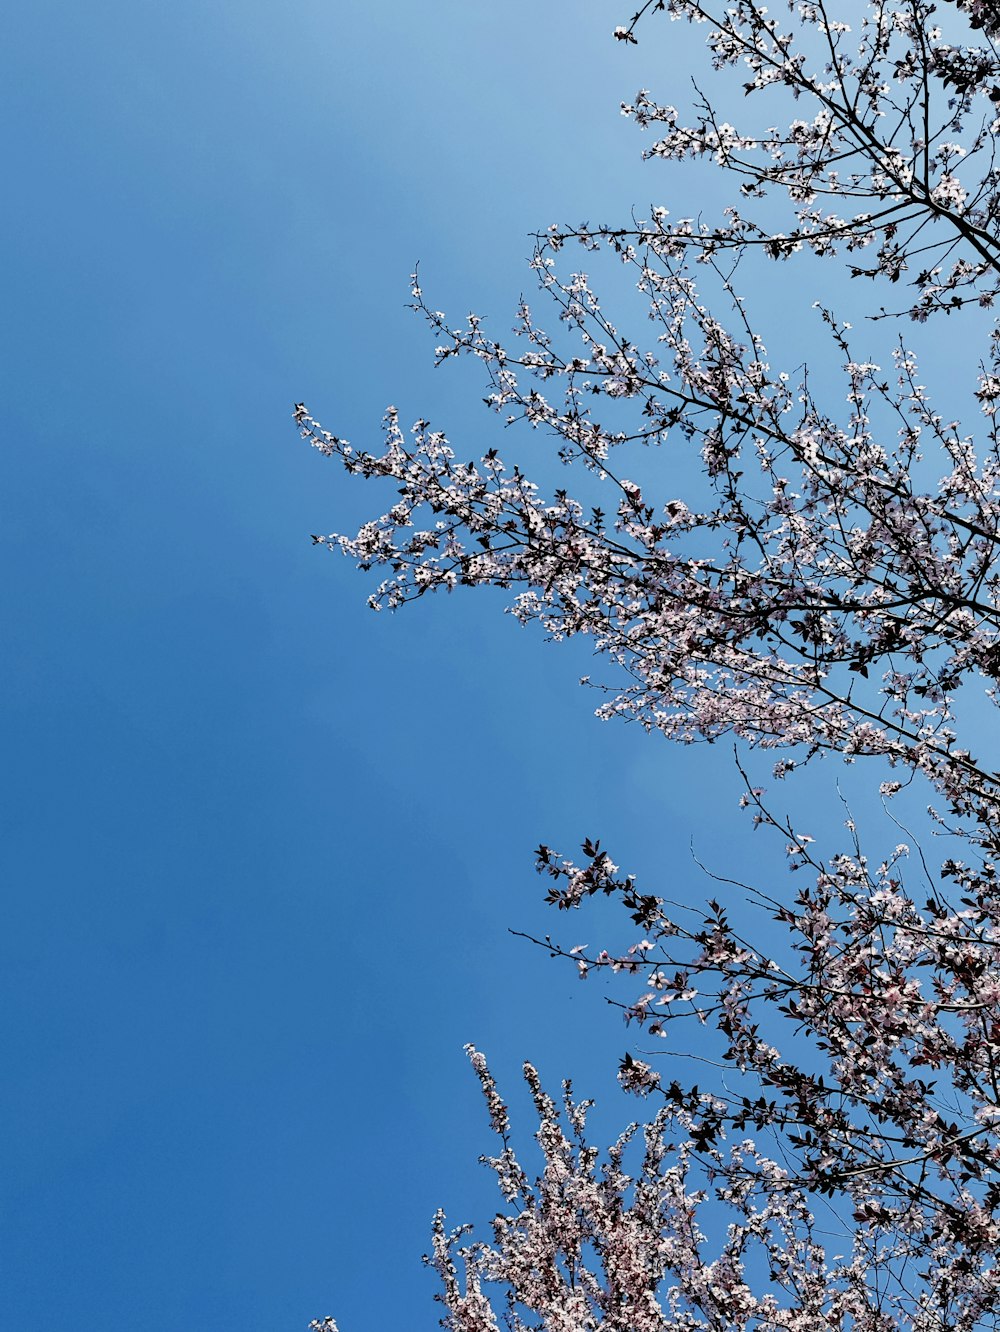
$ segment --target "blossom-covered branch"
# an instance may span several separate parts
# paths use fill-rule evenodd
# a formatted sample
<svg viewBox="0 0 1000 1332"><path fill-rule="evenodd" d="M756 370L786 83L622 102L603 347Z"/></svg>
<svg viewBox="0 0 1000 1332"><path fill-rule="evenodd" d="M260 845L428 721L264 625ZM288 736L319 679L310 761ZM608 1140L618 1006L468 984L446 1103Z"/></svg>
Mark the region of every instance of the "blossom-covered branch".
<svg viewBox="0 0 1000 1332"><path fill-rule="evenodd" d="M959 739L951 699L967 677L994 682L1000 670L995 555L1000 537L993 379L1000 386L1000 366L978 381L987 418L981 457L971 438L933 412L910 354L897 348L891 378L878 365L852 361L844 330L826 316L844 363L846 409L838 416L815 402L806 378L793 390L786 376L770 376L761 345L738 344L700 308L686 278L646 268L645 280L673 353L669 369L614 337L581 277L548 287L583 340L586 357L561 356L523 310L522 332L536 351L508 356L474 318L446 350L470 351L488 364L496 408L551 430L566 461L587 467L594 504L561 489L549 497L492 449L477 463L459 463L445 437L421 421L408 441L390 413L385 453L357 452L299 411L302 430L320 450L340 457L351 473L394 480L399 498L355 536L324 538L368 567L380 564L391 571L372 603L394 607L439 588L490 583L518 590L512 609L521 621L538 620L554 638L584 634L623 670L624 687L614 690L599 714L622 714L684 741L732 732L756 744L885 756L923 771L945 791L954 809L988 818L997 798L996 777ZM704 503L694 508L681 495L655 501L619 470L623 445L638 441L674 448L673 435L699 441L708 484ZM643 419L629 433L602 428L590 403L595 396L639 399ZM951 470L935 487L920 487L921 452L934 447ZM565 400L554 407L535 385L560 377Z"/></svg>

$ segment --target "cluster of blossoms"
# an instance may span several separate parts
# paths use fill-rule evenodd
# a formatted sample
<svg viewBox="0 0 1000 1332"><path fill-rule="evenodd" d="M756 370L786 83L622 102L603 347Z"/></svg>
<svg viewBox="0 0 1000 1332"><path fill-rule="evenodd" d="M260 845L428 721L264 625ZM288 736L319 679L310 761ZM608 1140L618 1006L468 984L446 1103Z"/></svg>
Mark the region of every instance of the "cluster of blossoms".
<svg viewBox="0 0 1000 1332"><path fill-rule="evenodd" d="M666 1327L815 1329L817 1313L846 1317L864 1308L864 1292L857 1289L860 1264L840 1258L827 1265L801 1192L789 1184L785 1170L744 1141L727 1148L697 1149L690 1135L698 1131L698 1115L679 1105L665 1105L642 1131L633 1124L602 1158L586 1139L587 1102L577 1103L565 1083L562 1109L546 1094L532 1065L523 1069L539 1119L537 1138L544 1166L533 1181L520 1166L503 1127L501 1154L487 1161L494 1169L508 1209L493 1220L493 1244L467 1243L465 1229L447 1232L442 1214L436 1218L433 1253L428 1259L442 1278L447 1327L493 1332L502 1325L483 1288L499 1278L508 1287L503 1322L514 1332L540 1327L558 1332L601 1328L616 1332L661 1332ZM701 1226L708 1189L720 1196L736 1219L721 1245L711 1245ZM767 1294L757 1294L744 1271L751 1246L765 1253L778 1284ZM744 1183L748 1173L776 1185L762 1205ZM802 1306L790 1318L784 1313L785 1294L794 1287ZM482 1077L489 1095L489 1073Z"/></svg>
<svg viewBox="0 0 1000 1332"><path fill-rule="evenodd" d="M495 1171L505 1207L493 1221L492 1243L471 1241L467 1226L449 1232L440 1212L435 1220L433 1253L427 1259L441 1277L445 1327L455 1332L544 1329L553 1332L758 1332L814 1332L821 1327L879 1332L904 1327L963 1330L981 1326L994 1307L1000 1281L993 1259L1000 1228L967 1190L952 1226L945 1211L932 1224L917 1203L882 1197L871 1185L848 1189L845 1208L829 1203L819 1221L807 1193L784 1166L734 1131L728 1142L720 1123L728 1106L710 1093L682 1093L675 1083L646 1127L632 1125L604 1155L586 1141L587 1103L576 1103L566 1083L562 1110L545 1092L532 1065L523 1069L537 1111L541 1171L529 1177L510 1144L507 1126L497 1127L502 1150L484 1161ZM497 1282L506 1289L500 1308L487 1292ZM853 1177L864 1180L863 1163Z"/></svg>
<svg viewBox="0 0 1000 1332"><path fill-rule="evenodd" d="M742 201L714 225L657 210L625 227L553 228L539 238L533 264L552 324L520 305L512 346L491 338L477 315L456 328L428 305L415 278L413 302L436 333L439 360L472 356L488 376L487 404L504 420L547 433L577 484L548 493L495 450L466 463L426 420L405 432L390 409L382 451L357 449L296 407L302 436L354 476L391 483L394 502L355 533L314 538L385 576L371 603L393 609L435 590L490 585L511 590L511 612L557 639L584 635L611 669L598 715L627 717L682 743L731 734L747 746L778 751L777 775L824 751L897 769L879 788L886 799L918 775L930 783L963 850L916 892L905 884L906 846L870 864L850 823L850 847L831 856L768 809L749 780L744 804L781 838L804 887L787 903L744 888L784 931L785 944L755 945L716 901L695 913L640 889L592 842L578 864L543 846L537 856L554 907L573 911L597 892L619 900L641 936L617 953L538 940L585 975L606 969L642 985L621 1001L626 1019L652 1038L679 1035L674 1069L692 1053L722 1071L708 1093L628 1054L618 1080L656 1113L602 1156L585 1138L586 1109L567 1092L560 1111L527 1065L543 1168L533 1180L513 1152L507 1110L480 1052L469 1049L502 1150L492 1159L505 1205L488 1244L436 1221L433 1255L450 1332L543 1329L547 1332L975 1332L1000 1325L1000 883L1000 778L959 704L976 684L995 705L1000 674L1000 330L988 334L966 389L976 428L937 408L902 337L876 363L854 346L848 324L817 306L830 354L822 376L775 370L736 285L743 260L820 256L908 296L872 317L923 322L963 311L983 325L1000 289L1000 174L994 160L1000 98L1000 10L984 0L859 5L834 17L823 2L792 0L785 25L752 0L716 7L687 0L647 0L615 37L630 44L655 15L704 24L713 78L734 75L748 115L773 103L779 114L735 126L706 101L687 115L641 91L623 111L655 136L652 159L707 159L737 176ZM559 273L568 246L612 257L632 275L655 333L645 347L619 332L586 272ZM656 458L678 447L701 461L683 495L660 487Z"/></svg>
<svg viewBox="0 0 1000 1332"><path fill-rule="evenodd" d="M755 788L745 798L756 820L780 833L797 868L811 870L808 885L787 905L745 888L786 930L785 942L771 940L776 958L743 937L718 901L699 912L641 892L596 843L587 842L579 865L541 846L537 868L553 880L549 901L572 910L598 892L618 898L643 934L619 955L538 941L576 965L638 979L644 989L622 1007L650 1036L676 1036L666 1073L627 1053L618 1072L623 1088L658 1107L643 1129L633 1124L603 1156L585 1137L587 1104L574 1103L567 1084L561 1112L543 1090L533 1066L524 1067L539 1121L540 1170L530 1176L512 1147L509 1114L480 1051L468 1048L502 1150L484 1160L495 1172L505 1206L494 1221L492 1243L471 1240L469 1226L449 1232L438 1214L430 1263L439 1274L450 1332L544 1329L562 1332L813 1332L820 1327L855 1332L966 1332L997 1328L1000 1302L1000 884L992 861L947 862L922 906L906 890L902 871L909 848L900 844L880 865L870 867L854 835L851 850L822 862L813 855L813 840L772 817ZM691 1056L721 1071L711 1092L672 1077ZM949 881L962 905L948 905Z"/></svg>

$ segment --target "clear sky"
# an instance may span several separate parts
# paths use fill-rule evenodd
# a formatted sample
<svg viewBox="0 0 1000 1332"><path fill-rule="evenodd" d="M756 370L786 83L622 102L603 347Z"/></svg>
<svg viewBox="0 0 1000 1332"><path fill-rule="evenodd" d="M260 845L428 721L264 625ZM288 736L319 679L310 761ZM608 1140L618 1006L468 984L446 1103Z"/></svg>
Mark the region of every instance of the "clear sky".
<svg viewBox="0 0 1000 1332"><path fill-rule="evenodd" d="M703 896L687 843L741 866L753 855L733 809L739 785L722 749L673 751L631 728L598 725L575 679L591 666L583 650L549 648L500 613L502 597L456 595L390 618L365 610L366 579L308 540L368 515L377 501L300 444L290 417L294 400L358 443L375 440L385 405L432 418L474 454L495 441L474 373L433 373L431 340L405 306L414 260L431 302L460 316L473 307L508 328L535 229L554 221L621 217L677 190L638 157L644 141L618 114L619 101L677 76L684 54L677 26L636 51L610 39L626 8L599 0L346 4L339 0L18 1L6 12L1 75L5 167L3 373L4 929L0 938L5 1087L0 1103L3 1330L71 1324L76 1332L277 1332L333 1312L343 1332L435 1327L434 1282L419 1263L437 1205L456 1222L493 1215L492 1180L475 1159L493 1145L461 1045L474 1040L509 1087L527 1056L553 1086L567 1073L621 1125L613 1073L626 1038L595 982L582 986L506 929L551 929L530 855L540 839L568 851L590 834L657 885Z"/></svg>

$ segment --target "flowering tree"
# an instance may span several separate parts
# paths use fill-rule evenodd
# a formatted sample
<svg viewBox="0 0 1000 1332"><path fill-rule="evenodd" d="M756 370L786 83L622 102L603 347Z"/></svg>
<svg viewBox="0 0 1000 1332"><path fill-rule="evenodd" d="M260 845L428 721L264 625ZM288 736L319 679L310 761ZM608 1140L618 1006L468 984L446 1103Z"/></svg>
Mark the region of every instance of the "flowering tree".
<svg viewBox="0 0 1000 1332"><path fill-rule="evenodd" d="M662 17L703 24L717 93L683 112L642 91L622 111L656 136L648 157L709 159L732 175L738 199L714 222L674 219L662 208L625 226L554 228L539 238L533 264L554 328L521 303L513 347L496 342L476 315L455 327L412 291L439 342L438 361L472 355L486 371L491 409L548 433L579 481L550 495L494 450L466 464L425 420L407 436L389 410L384 452L357 450L296 408L302 435L356 476L392 481L396 500L355 535L315 538L386 574L371 604L394 608L436 590L489 584L511 589L513 614L558 638L587 635L610 666L599 715L622 715L683 742L733 735L748 748L775 749L779 776L823 751L873 760L884 797L919 776L936 792L941 827L960 838L962 854L908 887L902 845L876 865L865 856L849 819L849 846L824 858L749 784L744 800L757 822L780 834L806 885L790 903L756 897L785 933L765 947L743 937L719 902L696 914L642 890L593 842L578 864L543 846L537 855L554 906L574 910L596 892L620 899L640 937L619 953L548 945L582 973L605 967L642 983L621 999L626 1018L716 1067L711 1090L687 1085L628 1055L618 1074L625 1089L658 1101L654 1117L601 1156L585 1139L586 1108L567 1092L561 1112L528 1067L544 1170L533 1181L513 1153L506 1110L480 1053L470 1051L502 1149L493 1161L506 1205L488 1245L436 1226L433 1258L452 1332L486 1332L504 1307L511 1327L618 1332L701 1329L974 1329L1000 1325L1000 1001L999 776L969 737L972 691L995 703L1000 669L1000 336L990 313L1000 291L999 8L985 2L869 4L834 19L824 3L792 3L784 25L760 4L649 0L615 36L628 45ZM879 364L854 349L854 332L826 302L815 315L828 347L821 368L775 371L741 288L756 263L800 264L807 281L819 258L874 286L868 333L890 334ZM560 252L573 245L624 264L644 299L654 333L645 345L619 332L585 272L559 273ZM950 318L982 343L967 386L928 392L912 344ZM683 495L663 490L662 471L638 445L699 455L702 470ZM723 118L735 90L741 125ZM955 400L980 426L960 426Z"/></svg>

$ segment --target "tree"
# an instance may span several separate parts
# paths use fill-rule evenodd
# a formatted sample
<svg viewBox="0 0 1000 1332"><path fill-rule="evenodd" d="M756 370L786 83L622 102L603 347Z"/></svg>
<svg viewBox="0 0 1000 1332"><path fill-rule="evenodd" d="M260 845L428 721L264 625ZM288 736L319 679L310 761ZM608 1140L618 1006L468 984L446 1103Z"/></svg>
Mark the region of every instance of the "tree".
<svg viewBox="0 0 1000 1332"><path fill-rule="evenodd" d="M550 331L522 301L513 350L494 340L476 315L457 328L427 304L415 277L412 298L438 337L438 360L474 356L489 376L488 405L504 419L547 431L581 480L549 495L491 448L479 462L461 463L443 434L419 420L409 441L390 410L384 452L357 450L296 408L302 435L356 476L391 480L397 499L355 535L316 538L386 575L371 604L393 608L444 587L495 585L514 590L513 614L559 638L586 634L618 673L599 709L685 742L731 735L747 750L778 749L778 777L824 752L869 761L886 800L915 779L931 785L939 827L962 845L938 870L904 871L907 846L869 861L849 818L849 846L826 856L769 805L748 774L744 802L757 822L778 834L806 886L787 902L755 896L785 932L784 944L744 938L719 901L694 914L640 888L592 841L579 864L539 848L553 906L571 911L597 892L619 899L640 936L617 954L541 942L577 965L641 977L642 991L622 1001L626 1018L715 1064L709 1090L659 1075L646 1061L627 1055L618 1073L625 1090L657 1100L658 1111L602 1157L585 1139L586 1108L567 1092L561 1113L528 1067L545 1166L534 1183L514 1155L506 1110L480 1052L470 1051L502 1149L492 1161L507 1205L487 1246L437 1224L432 1262L442 1277L446 1326L458 1332L496 1328L504 1300L512 1327L641 1332L665 1329L970 1329L1000 1326L1000 890L996 881L1000 776L968 737L983 730L976 692L995 702L1000 669L1000 332L991 313L1000 290L999 8L979 1L858 5L844 22L821 3L793 3L784 24L758 4L649 0L614 36L629 45L662 17L706 24L713 97L696 90L690 116L642 91L622 110L657 136L650 158L711 160L733 176L739 198L713 223L653 212L624 226L553 228L539 238L532 266L558 325ZM741 286L759 263L796 264L814 278L817 260L874 285L866 345L877 335L889 352L876 364L828 300L817 308L828 349L821 365L775 372ZM645 299L656 336L648 347L618 331L585 273L558 274L559 254L572 244L625 265ZM969 385L925 388L913 343L948 319L983 341ZM678 447L700 453L702 478L676 497L637 446ZM959 424L956 399L981 422L974 435Z"/></svg>

